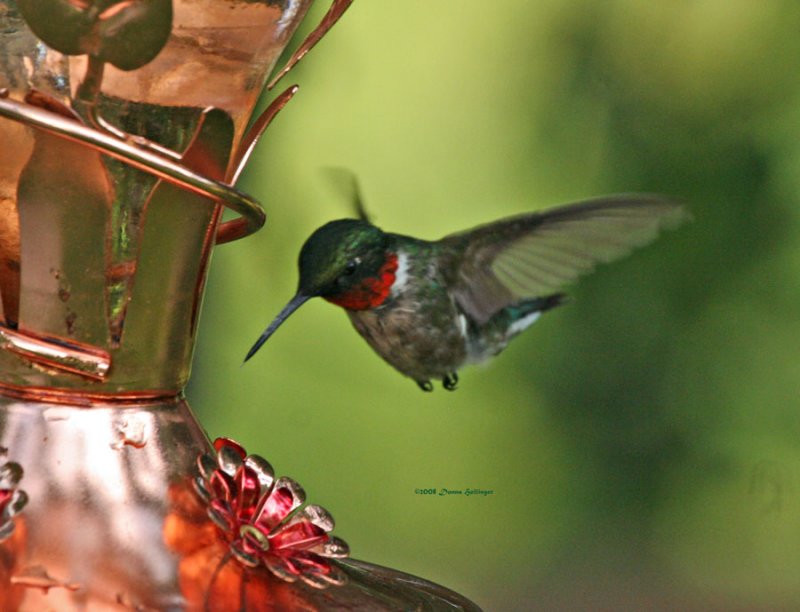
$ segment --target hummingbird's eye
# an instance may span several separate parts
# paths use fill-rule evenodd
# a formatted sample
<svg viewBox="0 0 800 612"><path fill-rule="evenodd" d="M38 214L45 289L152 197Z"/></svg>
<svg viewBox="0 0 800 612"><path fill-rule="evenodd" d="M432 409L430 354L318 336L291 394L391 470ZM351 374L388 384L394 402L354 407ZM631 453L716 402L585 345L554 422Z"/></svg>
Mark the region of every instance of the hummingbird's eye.
<svg viewBox="0 0 800 612"><path fill-rule="evenodd" d="M348 262L343 273L348 276L352 275L356 270L361 260L357 257L352 260Z"/></svg>

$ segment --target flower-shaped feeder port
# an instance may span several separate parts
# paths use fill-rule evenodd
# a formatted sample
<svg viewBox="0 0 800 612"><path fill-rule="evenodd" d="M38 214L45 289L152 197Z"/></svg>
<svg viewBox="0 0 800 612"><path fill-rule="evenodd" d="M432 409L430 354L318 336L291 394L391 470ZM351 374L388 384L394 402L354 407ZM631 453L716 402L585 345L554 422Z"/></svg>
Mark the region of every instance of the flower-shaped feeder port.
<svg viewBox="0 0 800 612"><path fill-rule="evenodd" d="M263 565L276 576L288 582L299 580L313 587L324 588L330 585L342 585L347 577L330 559L348 557L349 549L344 541L330 534L334 526L333 517L322 507L311 504L304 507L305 493L299 484L287 477L275 478L272 466L259 455L248 455L240 445L230 439L218 438L214 443L217 455L202 454L198 459L199 474L194 483L197 492L206 504L208 515L227 541L231 554L244 566L253 568Z"/></svg>
<svg viewBox="0 0 800 612"><path fill-rule="evenodd" d="M13 534L15 526L14 516L22 510L27 503L28 497L24 490L16 488L23 476L23 470L19 463L11 461L0 466L0 543L6 540Z"/></svg>

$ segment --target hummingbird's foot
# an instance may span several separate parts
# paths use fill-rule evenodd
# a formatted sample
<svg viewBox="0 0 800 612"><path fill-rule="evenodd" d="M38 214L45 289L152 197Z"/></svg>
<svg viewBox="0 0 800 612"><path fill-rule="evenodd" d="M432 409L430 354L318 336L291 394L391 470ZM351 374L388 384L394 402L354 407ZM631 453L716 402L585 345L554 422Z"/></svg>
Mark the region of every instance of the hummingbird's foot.
<svg viewBox="0 0 800 612"><path fill-rule="evenodd" d="M416 381L420 389L426 392L432 392L434 388L433 385L430 380L427 380L423 381Z"/></svg>
<svg viewBox="0 0 800 612"><path fill-rule="evenodd" d="M445 389L449 391L453 391L456 390L458 382L458 376L456 372L453 372L443 377L442 382Z"/></svg>

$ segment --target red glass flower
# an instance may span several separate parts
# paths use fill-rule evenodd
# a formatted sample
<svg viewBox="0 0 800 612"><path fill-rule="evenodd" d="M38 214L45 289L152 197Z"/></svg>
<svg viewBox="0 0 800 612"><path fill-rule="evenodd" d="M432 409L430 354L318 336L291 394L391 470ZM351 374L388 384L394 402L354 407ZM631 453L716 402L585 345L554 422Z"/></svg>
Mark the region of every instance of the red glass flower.
<svg viewBox="0 0 800 612"><path fill-rule="evenodd" d="M230 552L244 566L253 568L263 565L279 578L291 582L298 579L313 587L324 588L331 584L343 584L346 576L330 559L347 557L350 550L344 541L330 534L334 526L333 517L323 508L314 504L301 507L305 500L305 493L299 484L286 477L275 478L272 466L258 455L248 455L240 445L230 439L218 438L214 443L216 456L205 454L198 458L199 475L194 482L196 491L205 502L208 515L227 540Z"/></svg>

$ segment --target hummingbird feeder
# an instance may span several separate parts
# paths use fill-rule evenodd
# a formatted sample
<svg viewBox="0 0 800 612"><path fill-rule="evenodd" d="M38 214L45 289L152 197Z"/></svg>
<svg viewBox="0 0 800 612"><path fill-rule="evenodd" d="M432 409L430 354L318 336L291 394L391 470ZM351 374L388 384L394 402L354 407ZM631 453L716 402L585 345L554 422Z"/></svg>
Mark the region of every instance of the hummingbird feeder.
<svg viewBox="0 0 800 612"><path fill-rule="evenodd" d="M258 138L297 89L289 87L252 124L249 119L265 82L312 0L0 0L0 459L0 610L45 610L476 610L475 605L445 588L396 571L347 558L347 544L331 534L333 519L322 507L304 504L304 490L290 478L275 478L269 463L225 439L213 447L184 398L209 257L214 246L253 233L266 222L259 203L233 187ZM334 0L326 16L272 81L270 87L326 33L353 0ZM224 207L240 216L221 223Z"/></svg>

